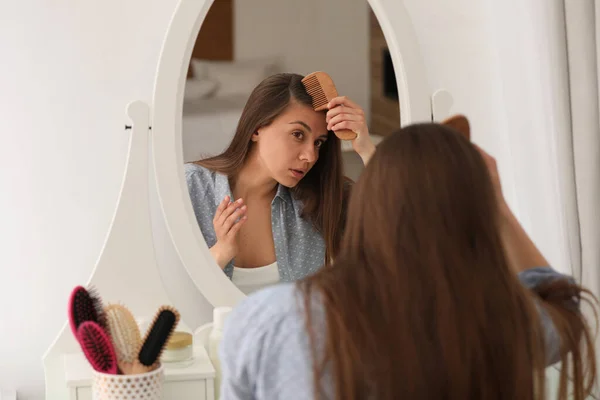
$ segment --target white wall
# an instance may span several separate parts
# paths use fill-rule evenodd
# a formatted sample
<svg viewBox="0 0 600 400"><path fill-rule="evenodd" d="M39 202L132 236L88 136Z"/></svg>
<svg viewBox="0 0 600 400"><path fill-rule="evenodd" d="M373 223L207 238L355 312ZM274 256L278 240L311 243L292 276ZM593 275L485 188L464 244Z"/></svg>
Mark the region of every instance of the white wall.
<svg viewBox="0 0 600 400"><path fill-rule="evenodd" d="M0 388L18 388L20 399L43 399L41 356L65 321L67 295L73 286L86 281L100 252L116 202L126 156L127 134L122 130L127 102L137 99L150 101L154 75L162 39L177 0L84 2L30 0L29 2L0 2L0 47L3 51L0 72L0 113L2 145L0 149L0 231L1 235L0 318ZM433 88L446 87L455 95L456 110L467 113L472 120L475 139L498 156L507 194L536 240L559 267L567 264L559 227L563 226L556 172L555 140L564 120L560 75L549 68L561 68L562 59L552 40L560 29L555 19L536 17L557 11L557 2L538 0L525 4L512 0L500 4L491 0L406 0L421 44ZM315 15L319 10L298 8L298 14L290 24ZM337 32L322 38L332 47L345 38ZM324 10L324 22L335 14L334 8ZM209 319L211 315L200 315L199 320Z"/></svg>
<svg viewBox="0 0 600 400"><path fill-rule="evenodd" d="M66 320L67 300L70 290L77 284L85 284L99 255L112 217L121 183L128 142L127 133L122 129L126 121L125 106L134 99L151 100L154 75L163 36L175 5L176 0L83 2L60 0L52 1L34 0L26 2L0 1L0 48L3 52L0 67L0 190L0 305L0 388L18 388L20 400L43 398L43 381L42 356Z"/></svg>
<svg viewBox="0 0 600 400"><path fill-rule="evenodd" d="M369 8L367 0L330 0L326 1L312 0L295 1L265 0L240 1L235 1L235 57L242 59L270 56L280 57L284 71L305 74L319 70L327 71L332 77L339 92L350 97L363 107L368 117L370 109L369 27Z"/></svg>

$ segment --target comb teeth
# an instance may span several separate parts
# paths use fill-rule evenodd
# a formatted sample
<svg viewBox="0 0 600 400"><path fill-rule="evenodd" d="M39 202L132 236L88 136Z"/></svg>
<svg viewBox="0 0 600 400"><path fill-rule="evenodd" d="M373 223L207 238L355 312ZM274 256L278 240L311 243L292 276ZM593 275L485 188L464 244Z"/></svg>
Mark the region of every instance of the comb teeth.
<svg viewBox="0 0 600 400"><path fill-rule="evenodd" d="M302 81L308 93L312 98L312 103L315 110L327 104L329 101L317 77L313 75L310 75L305 78Z"/></svg>
<svg viewBox="0 0 600 400"><path fill-rule="evenodd" d="M144 366L149 367L155 364L159 359L166 344L170 338L179 321L180 316L177 310L169 306L163 306L158 311L144 339L142 346L138 353L138 361Z"/></svg>
<svg viewBox="0 0 600 400"><path fill-rule="evenodd" d="M117 358L118 362L134 363L137 355L136 351L138 350L141 344L141 335L137 324L133 315L125 306L116 304L106 306L105 311L107 326L107 330L112 340Z"/></svg>
<svg viewBox="0 0 600 400"><path fill-rule="evenodd" d="M74 336L77 336L77 330L81 324L87 321L92 321L99 324L100 326L104 326L104 315L100 299L93 290L90 291L81 286L76 286L72 292L70 298L68 311L70 327Z"/></svg>
<svg viewBox="0 0 600 400"><path fill-rule="evenodd" d="M117 374L117 362L113 346L108 336L102 328L97 323L90 321L86 321L81 324L77 331L77 337L85 356L96 371L109 374Z"/></svg>

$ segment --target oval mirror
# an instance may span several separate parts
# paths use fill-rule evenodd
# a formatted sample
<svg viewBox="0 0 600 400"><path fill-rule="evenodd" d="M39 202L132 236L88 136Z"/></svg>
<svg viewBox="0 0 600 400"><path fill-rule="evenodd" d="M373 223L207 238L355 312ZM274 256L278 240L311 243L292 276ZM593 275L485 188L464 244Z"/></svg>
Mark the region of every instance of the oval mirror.
<svg viewBox="0 0 600 400"><path fill-rule="evenodd" d="M350 187L341 178L357 179L363 169L363 160L350 141L340 141L327 125L325 112L313 111L301 82L302 77L314 71L325 71L331 76L339 94L347 97L343 114L362 115L374 144L402 124L430 118L429 93L420 56L408 16L402 4L389 5L379 1L355 0L352 6L337 0L319 3L320 14L315 16L306 4L285 3L269 0L246 2L227 0L182 1L172 21L162 52L155 88L153 127L153 149L159 195L171 237L186 270L203 295L214 305L233 305L248 293L276 282L296 280L319 269L329 257L336 229L327 230L326 225L342 226L342 205L325 202L333 194L317 189L319 182ZM343 117L348 124L354 117Z"/></svg>

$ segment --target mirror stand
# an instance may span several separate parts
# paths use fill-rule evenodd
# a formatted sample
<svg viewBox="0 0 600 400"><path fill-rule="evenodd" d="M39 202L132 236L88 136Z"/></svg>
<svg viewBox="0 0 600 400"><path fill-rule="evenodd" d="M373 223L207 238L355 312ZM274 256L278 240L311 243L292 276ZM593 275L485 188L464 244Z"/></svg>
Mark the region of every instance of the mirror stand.
<svg viewBox="0 0 600 400"><path fill-rule="evenodd" d="M118 203L100 256L86 285L95 287L105 303L124 303L137 316L153 316L158 308L164 304L171 304L161 278L155 256L150 215L149 194L149 165L150 107L145 103L137 101L128 104L127 113L132 123L125 128L130 135L129 151ZM71 353L77 353L81 351L66 321L54 342L43 357L47 400L63 400L69 398L69 392L66 382L65 356ZM67 307L65 303L65 318L67 313Z"/></svg>

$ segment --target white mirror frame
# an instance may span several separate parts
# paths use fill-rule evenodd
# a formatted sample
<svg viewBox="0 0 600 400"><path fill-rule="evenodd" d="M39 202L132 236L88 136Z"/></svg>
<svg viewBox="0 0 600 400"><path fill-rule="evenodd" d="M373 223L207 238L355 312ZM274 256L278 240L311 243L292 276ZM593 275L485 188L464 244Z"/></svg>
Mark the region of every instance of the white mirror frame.
<svg viewBox="0 0 600 400"><path fill-rule="evenodd" d="M196 220L189 196L184 174L182 142L182 111L185 82L192 51L199 31L213 0L180 0L165 38L158 66L154 90L152 124L152 146L158 193L167 228L181 261L197 288L213 306L233 306L245 296L228 278L217 265L209 251ZM425 75L425 66L419 50L417 38L411 23L410 17L401 0L367 0L378 20L388 45L394 66L398 88L401 120L402 125L424 121L431 121L432 116L430 88Z"/></svg>

